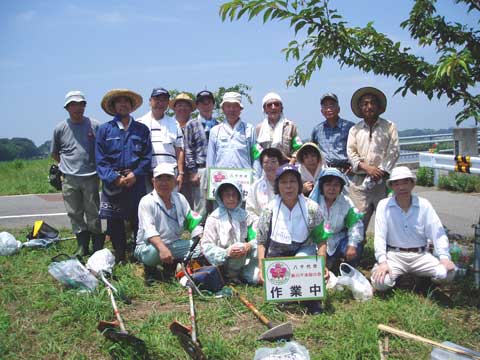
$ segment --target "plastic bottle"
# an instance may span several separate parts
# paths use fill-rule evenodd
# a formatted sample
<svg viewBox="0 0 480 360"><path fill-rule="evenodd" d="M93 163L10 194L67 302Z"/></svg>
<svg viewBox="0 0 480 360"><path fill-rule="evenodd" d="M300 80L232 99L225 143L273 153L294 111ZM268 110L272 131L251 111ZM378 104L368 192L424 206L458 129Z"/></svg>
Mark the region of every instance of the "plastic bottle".
<svg viewBox="0 0 480 360"><path fill-rule="evenodd" d="M462 251L457 242L455 241L451 247L450 250L451 260L456 264L458 264L461 256Z"/></svg>

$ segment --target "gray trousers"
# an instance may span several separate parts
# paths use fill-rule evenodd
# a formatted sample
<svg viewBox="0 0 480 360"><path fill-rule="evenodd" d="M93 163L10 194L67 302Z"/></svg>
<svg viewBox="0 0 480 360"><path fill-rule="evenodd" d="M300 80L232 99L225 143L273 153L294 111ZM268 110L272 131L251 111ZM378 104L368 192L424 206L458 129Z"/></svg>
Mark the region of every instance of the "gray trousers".
<svg viewBox="0 0 480 360"><path fill-rule="evenodd" d="M97 175L87 176L82 176L64 175L64 179L62 185L62 191L65 207L72 226L73 233L77 234L83 231L89 231L96 234L102 233L101 223L99 216L99 179Z"/></svg>
<svg viewBox="0 0 480 360"><path fill-rule="evenodd" d="M191 173L186 173L187 176L182 186L181 192L187 199L191 207L194 211L198 213L205 219L206 213L206 203L207 181L207 173L206 168L198 169L198 174L200 178L200 182L199 186L193 185L190 180Z"/></svg>

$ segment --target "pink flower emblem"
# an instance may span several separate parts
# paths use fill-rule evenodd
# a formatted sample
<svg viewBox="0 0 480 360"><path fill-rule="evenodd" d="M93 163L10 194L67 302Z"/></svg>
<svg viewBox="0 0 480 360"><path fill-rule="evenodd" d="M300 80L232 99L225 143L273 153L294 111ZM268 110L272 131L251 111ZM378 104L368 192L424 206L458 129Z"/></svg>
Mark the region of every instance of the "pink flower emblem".
<svg viewBox="0 0 480 360"><path fill-rule="evenodd" d="M276 263L274 267L270 269L270 271L272 278L284 278L286 271L287 273L287 268L282 266L280 263Z"/></svg>

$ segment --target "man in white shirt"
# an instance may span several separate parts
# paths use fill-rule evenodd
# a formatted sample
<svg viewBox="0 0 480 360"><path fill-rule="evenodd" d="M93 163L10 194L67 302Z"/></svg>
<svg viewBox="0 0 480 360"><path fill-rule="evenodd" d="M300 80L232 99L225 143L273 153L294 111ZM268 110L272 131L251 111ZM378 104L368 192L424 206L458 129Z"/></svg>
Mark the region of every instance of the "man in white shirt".
<svg viewBox="0 0 480 360"><path fill-rule="evenodd" d="M184 152L183 135L179 125L174 119L166 115L165 113L169 105L170 94L165 88L153 88L149 101L151 109L151 111L136 120L144 124L150 129L152 146L152 159L151 168L153 169L161 163L166 163L173 164L176 170L178 187L180 188L183 181ZM147 176L147 192L152 191L151 176Z"/></svg>
<svg viewBox="0 0 480 360"><path fill-rule="evenodd" d="M449 242L441 222L431 204L425 199L412 194L416 179L415 175L405 165L393 168L387 184L393 191L394 195L390 198L383 199L378 204L375 222L375 237L374 241L376 264L372 270L372 284L377 290L384 291L395 286L395 281L400 275L411 274L421 277L430 277L435 282L453 280L455 273L455 264L450 260L449 247ZM428 238L433 241L435 256L428 252L427 245Z"/></svg>

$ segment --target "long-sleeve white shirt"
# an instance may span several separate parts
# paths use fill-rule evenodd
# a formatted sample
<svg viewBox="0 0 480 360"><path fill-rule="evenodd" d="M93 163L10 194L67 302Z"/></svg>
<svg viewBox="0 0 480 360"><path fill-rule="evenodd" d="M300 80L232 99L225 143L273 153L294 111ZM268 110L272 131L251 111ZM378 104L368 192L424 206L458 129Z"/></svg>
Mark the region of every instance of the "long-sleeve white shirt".
<svg viewBox="0 0 480 360"><path fill-rule="evenodd" d="M437 214L428 200L412 194L412 202L410 208L405 213L398 204L395 197L387 198L380 201L376 209L374 247L375 249L375 258L379 264L387 260L387 245L393 247L406 248L425 247L429 238L433 242L436 255L440 258L450 259L449 248L449 242L441 222Z"/></svg>

